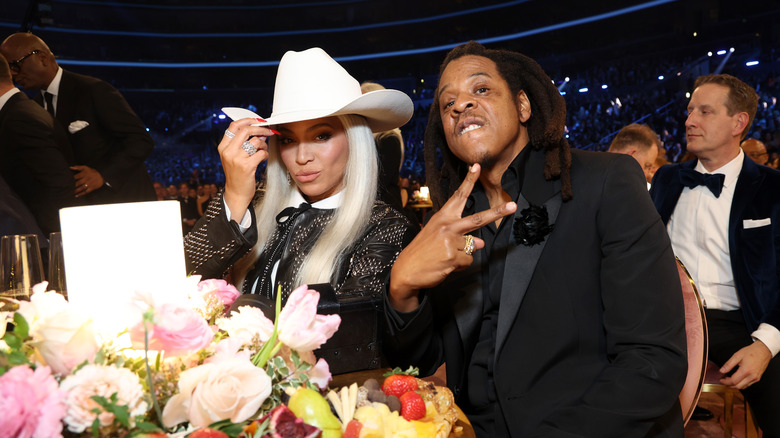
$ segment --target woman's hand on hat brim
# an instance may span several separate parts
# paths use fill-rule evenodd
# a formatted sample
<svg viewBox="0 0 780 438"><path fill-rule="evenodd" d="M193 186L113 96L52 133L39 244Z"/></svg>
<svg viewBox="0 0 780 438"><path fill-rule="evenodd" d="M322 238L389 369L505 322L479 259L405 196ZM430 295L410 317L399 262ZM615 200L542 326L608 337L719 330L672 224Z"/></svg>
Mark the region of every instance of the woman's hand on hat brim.
<svg viewBox="0 0 780 438"><path fill-rule="evenodd" d="M218 147L226 179L224 198L231 213L230 219L240 221L250 204L255 194L256 186L255 176L258 165L268 158L268 147L267 138L275 134L269 127L252 126L253 123L257 123L257 119L247 118L234 121L229 125L228 130L235 135L232 138L224 135ZM247 141L254 146L257 152L250 156L242 147L243 143Z"/></svg>

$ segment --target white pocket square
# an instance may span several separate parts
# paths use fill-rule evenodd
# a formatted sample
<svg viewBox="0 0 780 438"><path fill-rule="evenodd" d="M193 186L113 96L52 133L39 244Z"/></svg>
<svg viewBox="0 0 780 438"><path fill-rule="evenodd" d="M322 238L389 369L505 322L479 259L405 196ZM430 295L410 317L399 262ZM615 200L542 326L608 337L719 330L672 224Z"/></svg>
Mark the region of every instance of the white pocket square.
<svg viewBox="0 0 780 438"><path fill-rule="evenodd" d="M83 129L88 126L89 126L89 123L85 121L79 120L77 121L71 122L68 128L69 133L73 134Z"/></svg>
<svg viewBox="0 0 780 438"><path fill-rule="evenodd" d="M771 224L771 218L766 218L762 219L747 219L743 220L743 229L756 228L766 226Z"/></svg>

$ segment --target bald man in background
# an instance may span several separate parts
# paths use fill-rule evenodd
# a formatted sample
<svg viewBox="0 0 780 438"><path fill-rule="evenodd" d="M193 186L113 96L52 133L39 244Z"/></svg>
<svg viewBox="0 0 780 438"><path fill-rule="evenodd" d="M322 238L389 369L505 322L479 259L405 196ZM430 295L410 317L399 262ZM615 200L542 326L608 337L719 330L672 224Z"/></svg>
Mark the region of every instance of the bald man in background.
<svg viewBox="0 0 780 438"><path fill-rule="evenodd" d="M638 124L630 124L621 129L615 137L610 145L608 152L625 154L631 156L638 162L642 169L648 182L648 190L650 186L649 181L652 179L655 162L659 152L660 141L656 133L646 125Z"/></svg>
<svg viewBox="0 0 780 438"><path fill-rule="evenodd" d="M767 164L769 156L766 148L763 142L756 139L748 139L741 143L741 147L745 154L755 162L758 164L765 165Z"/></svg>
<svg viewBox="0 0 780 438"><path fill-rule="evenodd" d="M59 67L54 55L44 41L30 33L14 33L0 43L0 51L9 61L14 82L27 90L41 92L33 99L50 113L62 127L67 129L75 160L73 182L75 196L82 198L86 204L98 204L155 200L156 196L144 162L153 149L153 141L142 122L117 90L111 85L99 79L70 72Z"/></svg>

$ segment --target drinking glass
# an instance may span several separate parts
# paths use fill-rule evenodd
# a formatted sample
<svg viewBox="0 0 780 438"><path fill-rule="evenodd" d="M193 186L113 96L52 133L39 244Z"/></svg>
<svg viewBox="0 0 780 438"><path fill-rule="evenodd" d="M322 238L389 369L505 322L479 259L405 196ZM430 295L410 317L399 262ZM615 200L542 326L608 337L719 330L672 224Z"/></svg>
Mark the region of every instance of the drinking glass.
<svg viewBox="0 0 780 438"><path fill-rule="evenodd" d="M47 274L48 285L47 290L53 290L61 294L67 299L67 288L65 275L64 254L63 249L62 232L51 232L49 238L49 252L48 275Z"/></svg>
<svg viewBox="0 0 780 438"><path fill-rule="evenodd" d="M32 287L44 280L44 273L40 249L37 235L13 235L2 237L0 244L0 297L28 300L32 291Z"/></svg>

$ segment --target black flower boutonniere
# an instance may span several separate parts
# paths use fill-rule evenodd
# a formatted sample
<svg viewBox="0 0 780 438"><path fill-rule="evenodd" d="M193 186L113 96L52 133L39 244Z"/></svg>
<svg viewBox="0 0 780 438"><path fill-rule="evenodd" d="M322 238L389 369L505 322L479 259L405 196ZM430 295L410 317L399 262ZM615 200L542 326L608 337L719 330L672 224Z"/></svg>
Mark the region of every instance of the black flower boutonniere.
<svg viewBox="0 0 780 438"><path fill-rule="evenodd" d="M532 246L540 243L544 241L545 236L552 232L555 224L549 224L549 219L547 210L545 206L539 206L531 204L528 208L521 210L520 217L515 218L514 227L514 236L517 244L522 244L528 246Z"/></svg>

